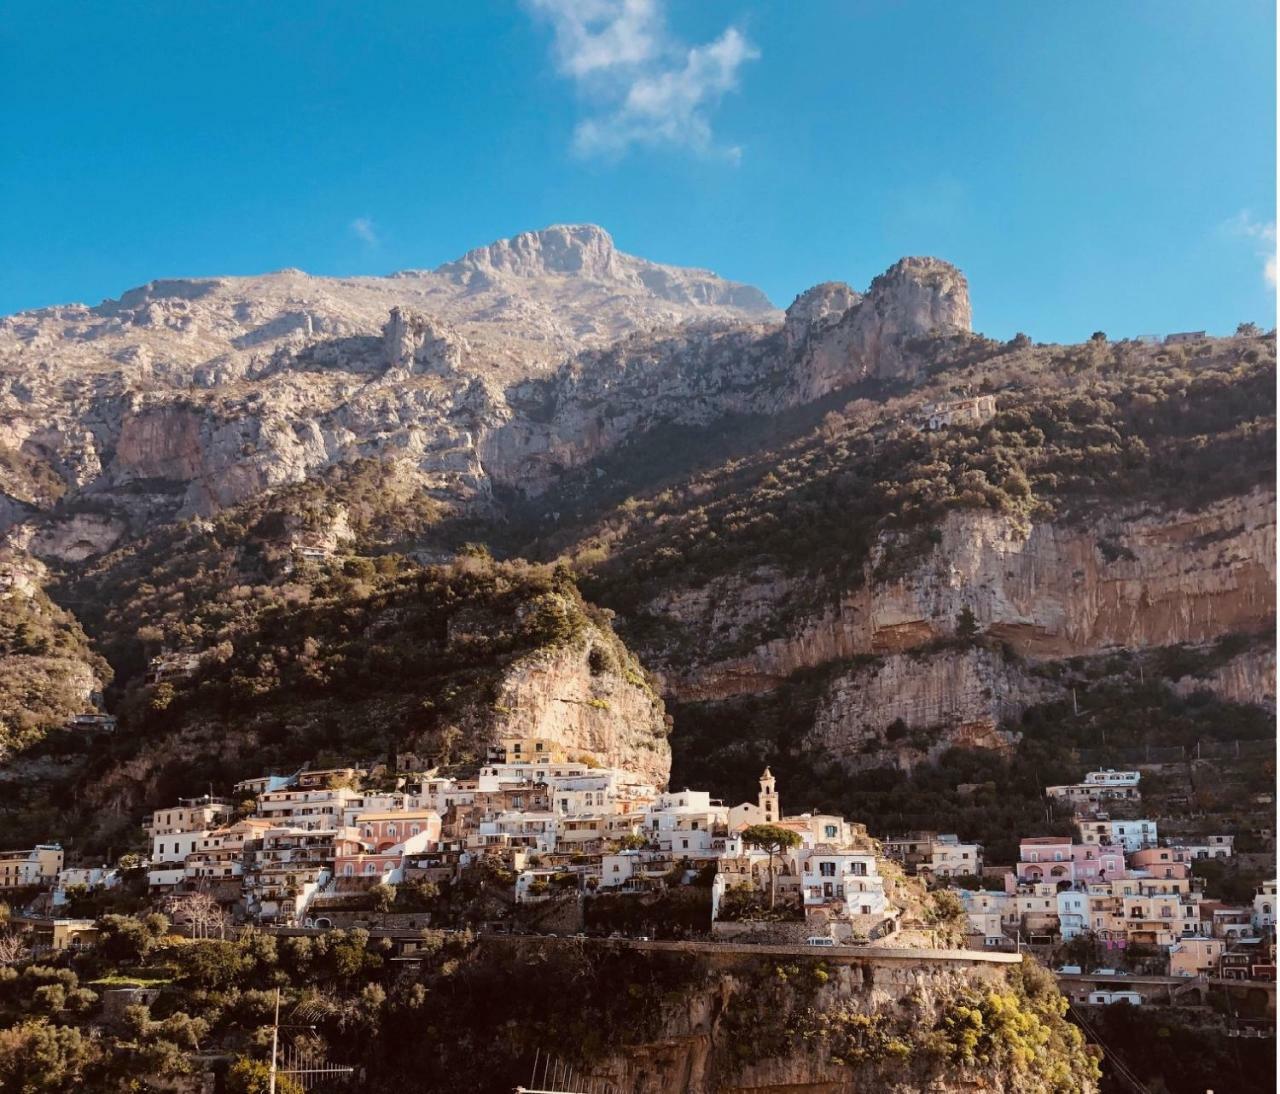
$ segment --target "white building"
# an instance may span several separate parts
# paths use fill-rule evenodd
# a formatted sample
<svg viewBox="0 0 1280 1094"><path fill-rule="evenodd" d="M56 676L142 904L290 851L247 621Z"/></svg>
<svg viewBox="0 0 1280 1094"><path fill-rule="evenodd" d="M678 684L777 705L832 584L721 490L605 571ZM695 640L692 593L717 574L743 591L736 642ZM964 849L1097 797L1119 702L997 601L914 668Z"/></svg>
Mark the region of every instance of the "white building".
<svg viewBox="0 0 1280 1094"><path fill-rule="evenodd" d="M147 882L152 889L165 889L178 885L184 880L186 860L230 813L230 803L217 799L205 798L180 801L178 805L155 811L144 826L151 834L151 848Z"/></svg>
<svg viewBox="0 0 1280 1094"><path fill-rule="evenodd" d="M1127 853L1158 845L1158 830L1156 821L1143 819L1133 820L1115 820L1105 817L1098 817L1094 819L1078 818L1076 822L1082 844L1120 847Z"/></svg>
<svg viewBox="0 0 1280 1094"><path fill-rule="evenodd" d="M788 853L788 857L797 865L802 887L805 908L828 908L836 911L841 904L846 908L849 916L883 918L888 909L882 878L879 874L876 857L872 850L838 849L828 846L802 847Z"/></svg>
<svg viewBox="0 0 1280 1094"><path fill-rule="evenodd" d="M1275 931L1276 918L1277 880L1273 880L1262 883L1253 900L1252 926L1261 932Z"/></svg>
<svg viewBox="0 0 1280 1094"><path fill-rule="evenodd" d="M1141 799L1140 786L1141 773L1136 771L1117 771L1107 770L1088 772L1082 783L1057 785L1046 787L1046 796L1072 805L1081 809L1095 809L1103 803L1116 800L1137 801Z"/></svg>
<svg viewBox="0 0 1280 1094"><path fill-rule="evenodd" d="M1066 942L1090 930L1090 894L1087 889L1073 888L1057 892L1057 902L1058 927L1062 941Z"/></svg>
<svg viewBox="0 0 1280 1094"><path fill-rule="evenodd" d="M744 802L732 807L728 813L727 822L729 827L735 830L758 824L776 824L781 818L781 808L776 786L776 780L767 767L760 778L760 789L756 803Z"/></svg>
<svg viewBox="0 0 1280 1094"><path fill-rule="evenodd" d="M644 821L644 833L659 850L671 852L679 856L710 857L718 850L713 846L718 828L722 839L727 827L729 811L720 801L711 798L708 792L687 790L662 793L650 807Z"/></svg>
<svg viewBox="0 0 1280 1094"><path fill-rule="evenodd" d="M994 395L981 395L925 404L921 411L923 425L929 430L934 431L957 425L982 425L996 415L996 400Z"/></svg>
<svg viewBox="0 0 1280 1094"><path fill-rule="evenodd" d="M290 787L265 792L258 798L255 814L275 825L312 831L334 831L342 826L347 804L362 796L348 787L305 789Z"/></svg>
<svg viewBox="0 0 1280 1094"><path fill-rule="evenodd" d="M1006 928L1016 928L1019 920L1015 894L1000 891L952 889L965 907L969 934L982 936L984 948L1001 948L1006 942Z"/></svg>

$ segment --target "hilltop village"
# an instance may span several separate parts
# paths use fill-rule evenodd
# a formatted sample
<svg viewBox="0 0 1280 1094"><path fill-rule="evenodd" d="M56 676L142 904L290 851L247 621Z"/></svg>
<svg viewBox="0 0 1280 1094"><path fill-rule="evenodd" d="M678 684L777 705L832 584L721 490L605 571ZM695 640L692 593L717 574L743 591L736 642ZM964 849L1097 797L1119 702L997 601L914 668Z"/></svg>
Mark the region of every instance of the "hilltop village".
<svg viewBox="0 0 1280 1094"><path fill-rule="evenodd" d="M238 783L231 796L179 800L143 819L149 850L104 866L69 862L57 842L0 855L0 894L11 908L6 929L14 955L86 946L98 938L104 912L162 912L175 929L195 937L222 937L247 927L304 932L357 928L412 933L441 927L503 934L685 939L752 945L954 948L1031 953L1055 965L1065 991L1080 1004L1171 1002L1178 993L1161 980L1275 982L1276 882L1264 882L1247 902L1208 898L1205 881L1233 864L1233 836L1217 833L1161 839L1157 821L1143 816L1140 771L1088 771L1078 784L1045 787L1046 800L1073 810L1075 836L1024 834L1016 864L986 864L982 846L936 831L871 836L863 825L837 815L786 812L775 776L763 771L756 800L727 804L698 789L667 790L540 737L502 739L472 778L423 769L416 756L400 754L396 763L265 775Z"/></svg>

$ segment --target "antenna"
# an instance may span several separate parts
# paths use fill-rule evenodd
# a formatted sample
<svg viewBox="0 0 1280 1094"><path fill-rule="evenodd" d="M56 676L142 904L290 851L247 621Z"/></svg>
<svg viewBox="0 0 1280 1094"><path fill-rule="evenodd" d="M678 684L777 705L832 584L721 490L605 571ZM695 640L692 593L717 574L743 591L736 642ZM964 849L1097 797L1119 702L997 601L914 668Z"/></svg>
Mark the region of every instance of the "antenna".
<svg viewBox="0 0 1280 1094"><path fill-rule="evenodd" d="M355 1067L335 1065L322 1058L317 1058L314 1052L299 1048L296 1044L286 1047L284 1057L285 1067L280 1067L279 1034L280 1028L301 1028L314 1031L314 1025L291 1025L281 1026L279 1015L281 989L277 988L275 995L275 1011L272 1032L272 1047L268 1083L268 1094L276 1094L277 1075L285 1075L295 1078L299 1086L305 1091L328 1078L349 1078L355 1071Z"/></svg>

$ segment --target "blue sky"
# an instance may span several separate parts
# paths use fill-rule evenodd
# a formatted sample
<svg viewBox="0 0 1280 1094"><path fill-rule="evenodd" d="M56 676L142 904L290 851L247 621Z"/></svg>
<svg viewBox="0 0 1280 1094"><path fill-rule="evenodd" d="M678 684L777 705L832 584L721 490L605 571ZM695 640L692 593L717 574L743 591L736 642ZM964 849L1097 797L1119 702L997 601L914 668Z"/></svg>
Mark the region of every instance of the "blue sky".
<svg viewBox="0 0 1280 1094"><path fill-rule="evenodd" d="M1275 146L1275 13L1268 0L1073 0L1069 3L854 0L522 0L201 3L16 0L0 27L0 313L69 301L95 302L156 277L252 273L293 265L318 274L378 273L433 266L483 242L554 222L592 221L607 227L620 248L660 261L703 266L762 287L781 307L814 282L840 278L860 288L902 254L936 254L969 274L976 328L999 338L1021 330L1048 342L1197 328L1226 333L1244 318L1274 324Z"/></svg>

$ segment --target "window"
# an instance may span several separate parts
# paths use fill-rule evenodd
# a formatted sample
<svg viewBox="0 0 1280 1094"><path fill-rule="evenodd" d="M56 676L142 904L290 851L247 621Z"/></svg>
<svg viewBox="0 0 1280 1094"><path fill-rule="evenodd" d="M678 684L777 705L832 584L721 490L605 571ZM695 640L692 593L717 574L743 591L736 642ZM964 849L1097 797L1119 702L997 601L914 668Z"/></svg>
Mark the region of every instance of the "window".
<svg viewBox="0 0 1280 1094"><path fill-rule="evenodd" d="M819 871L822 877L834 877L836 872L835 867L835 863L824 861L819 864Z"/></svg>
<svg viewBox="0 0 1280 1094"><path fill-rule="evenodd" d="M825 835L829 838L835 838L837 835L837 826L833 825L825 825Z"/></svg>

